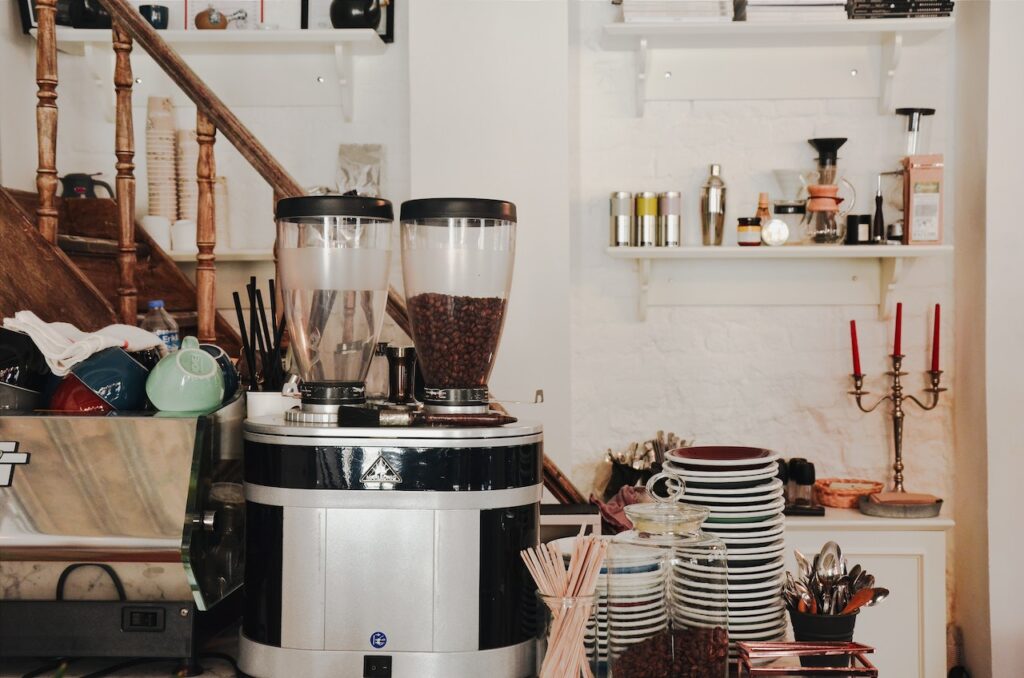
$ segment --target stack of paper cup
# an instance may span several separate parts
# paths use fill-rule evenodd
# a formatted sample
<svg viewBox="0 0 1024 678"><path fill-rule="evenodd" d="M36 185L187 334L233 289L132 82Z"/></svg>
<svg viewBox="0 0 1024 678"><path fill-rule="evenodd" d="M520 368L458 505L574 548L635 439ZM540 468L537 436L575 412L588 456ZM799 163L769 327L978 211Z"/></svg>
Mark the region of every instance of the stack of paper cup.
<svg viewBox="0 0 1024 678"><path fill-rule="evenodd" d="M150 97L148 101L146 131L147 176L148 182L148 214L163 217L172 223L178 216L175 156L175 114L171 98Z"/></svg>
<svg viewBox="0 0 1024 678"><path fill-rule="evenodd" d="M198 210L198 193L197 168L199 153L196 130L177 130L176 149L178 213L181 219L196 221Z"/></svg>

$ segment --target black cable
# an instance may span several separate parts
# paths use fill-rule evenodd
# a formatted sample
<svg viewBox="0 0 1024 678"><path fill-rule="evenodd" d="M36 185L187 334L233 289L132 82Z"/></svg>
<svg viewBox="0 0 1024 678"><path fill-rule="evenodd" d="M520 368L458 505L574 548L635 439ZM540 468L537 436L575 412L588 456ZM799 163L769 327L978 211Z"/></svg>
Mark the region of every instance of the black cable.
<svg viewBox="0 0 1024 678"><path fill-rule="evenodd" d="M175 661L174 659L168 658L133 658L83 676L80 678L103 678L124 669L140 665L146 664Z"/></svg>
<svg viewBox="0 0 1024 678"><path fill-rule="evenodd" d="M87 567L96 567L101 569L109 576L115 587L120 601L123 602L127 600L125 589L118 575L109 565L101 563L75 563L66 567L61 574L56 585L56 600L60 601L64 599L64 590L66 582L71 573L80 568Z"/></svg>
<svg viewBox="0 0 1024 678"><path fill-rule="evenodd" d="M24 674L21 678L35 678L49 672L59 668L63 665L65 666L75 661L74 659L60 658L55 658L51 662L29 672Z"/></svg>

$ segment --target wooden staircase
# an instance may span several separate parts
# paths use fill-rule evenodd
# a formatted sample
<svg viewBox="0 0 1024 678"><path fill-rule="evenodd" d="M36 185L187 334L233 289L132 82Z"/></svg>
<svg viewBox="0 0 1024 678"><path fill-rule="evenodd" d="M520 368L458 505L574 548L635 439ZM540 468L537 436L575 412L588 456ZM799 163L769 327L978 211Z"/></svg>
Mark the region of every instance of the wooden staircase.
<svg viewBox="0 0 1024 678"><path fill-rule="evenodd" d="M64 200L57 198L57 209L61 230L57 237L57 246L67 259L93 286L94 290L83 288L75 297L96 294L107 306L98 326L120 321L114 312L118 301L118 206L113 200L100 198ZM163 299L167 310L175 319L183 336L198 334L198 311L196 305L196 287L181 271L174 262L141 228L137 228L134 276L138 291L136 308L138 321L147 313L147 302L152 299ZM38 208L38 196L34 193L0 188L7 205L13 205L20 209L22 218L6 224L4 229L27 228L34 230L31 220ZM237 356L240 348L240 338L232 326L218 313L215 318L216 343L231 355ZM9 265L20 268L31 262L0 261L0 267L5 268ZM21 307L9 308L6 300L2 305L3 312L8 316ZM47 311L37 303L33 309L42 317ZM4 278L16 279L16 271L11 270ZM55 295L51 295L46 303L53 303Z"/></svg>

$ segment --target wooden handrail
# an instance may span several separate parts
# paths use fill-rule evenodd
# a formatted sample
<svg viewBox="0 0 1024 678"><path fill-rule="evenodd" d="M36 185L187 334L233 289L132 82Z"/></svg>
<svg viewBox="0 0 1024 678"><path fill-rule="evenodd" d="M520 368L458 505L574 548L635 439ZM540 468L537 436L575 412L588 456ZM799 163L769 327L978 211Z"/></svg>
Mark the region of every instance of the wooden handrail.
<svg viewBox="0 0 1024 678"><path fill-rule="evenodd" d="M137 322L137 291L135 283L136 254L135 231L135 206L136 184L134 176L134 134L132 110L132 97L133 77L130 59L132 48L132 39L115 23L113 29L113 47L116 57L114 79L116 94L116 118L115 149L117 174L116 179L116 197L118 208L118 270L119 274L118 295L118 313L122 323L133 325Z"/></svg>
<svg viewBox="0 0 1024 678"><path fill-rule="evenodd" d="M36 11L38 27L36 58L37 99L36 114L38 149L38 163L36 180L39 203L36 213L38 229L46 240L53 244L57 242L58 212L56 205L56 193L58 181L56 163L57 127L58 120L57 91L56 4L57 0L36 0Z"/></svg>
<svg viewBox="0 0 1024 678"><path fill-rule="evenodd" d="M197 114L196 136L199 147L197 170L198 192L197 225L197 246L198 250L196 276L198 320L198 338L203 343L216 343L215 323L215 314L211 309L215 308L215 265L216 225L214 190L216 179L216 168L213 149L215 141L216 129L213 123L203 111L199 110Z"/></svg>

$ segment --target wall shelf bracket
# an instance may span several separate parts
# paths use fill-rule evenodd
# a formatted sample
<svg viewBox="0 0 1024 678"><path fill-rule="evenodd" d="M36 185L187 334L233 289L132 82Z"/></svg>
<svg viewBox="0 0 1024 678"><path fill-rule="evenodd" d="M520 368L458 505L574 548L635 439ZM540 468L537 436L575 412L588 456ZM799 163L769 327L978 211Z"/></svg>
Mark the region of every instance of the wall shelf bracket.
<svg viewBox="0 0 1024 678"><path fill-rule="evenodd" d="M647 83L650 61L650 57L647 38L641 38L638 43L636 54L636 100L636 116L643 118L647 96Z"/></svg>
<svg viewBox="0 0 1024 678"><path fill-rule="evenodd" d="M652 263L652 259L637 259L635 263L639 278L640 285L639 290L637 311L639 321L644 322L647 318L648 304Z"/></svg>
<svg viewBox="0 0 1024 678"><path fill-rule="evenodd" d="M354 108L353 63L351 46L346 43L339 43L334 46L334 51L338 82L341 92L341 99L344 122L351 122L353 118Z"/></svg>

